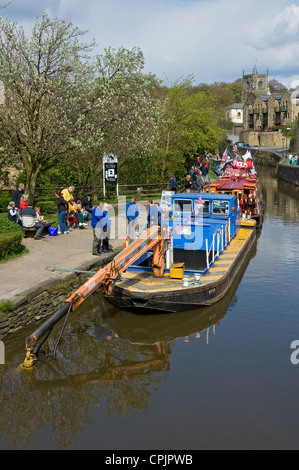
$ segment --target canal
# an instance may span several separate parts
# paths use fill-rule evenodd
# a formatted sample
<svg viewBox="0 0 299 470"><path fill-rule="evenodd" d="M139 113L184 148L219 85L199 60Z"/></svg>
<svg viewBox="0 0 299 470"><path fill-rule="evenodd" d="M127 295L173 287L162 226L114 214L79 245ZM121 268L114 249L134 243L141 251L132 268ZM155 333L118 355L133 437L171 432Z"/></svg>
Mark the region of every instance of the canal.
<svg viewBox="0 0 299 470"><path fill-rule="evenodd" d="M174 449L299 449L299 408L298 404L299 374L298 355L291 345L299 336L299 188L275 179L267 169L260 172L265 211L264 224L246 270L223 301L209 308L184 313L141 316L118 310L105 301L100 293L95 294L76 310L66 328L58 349L56 361L46 356L54 349L62 325L54 331L45 347L45 356L32 373L26 373L17 367L24 360L24 340L33 330L22 331L5 342L6 364L0 367L0 449L103 449L107 450Z"/></svg>

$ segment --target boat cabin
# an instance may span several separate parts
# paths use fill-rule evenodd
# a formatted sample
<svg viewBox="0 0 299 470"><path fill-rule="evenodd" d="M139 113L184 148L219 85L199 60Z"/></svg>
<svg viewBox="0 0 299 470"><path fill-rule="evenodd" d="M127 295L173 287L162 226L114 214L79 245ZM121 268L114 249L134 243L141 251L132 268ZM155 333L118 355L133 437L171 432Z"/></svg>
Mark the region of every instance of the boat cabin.
<svg viewBox="0 0 299 470"><path fill-rule="evenodd" d="M240 206L243 214L257 219L260 215L260 200L259 181L256 175L247 170L227 168L220 178L216 181L205 187L205 192L217 194L233 194L238 196Z"/></svg>
<svg viewBox="0 0 299 470"><path fill-rule="evenodd" d="M169 225L172 229L173 251L173 263L185 263L185 270L194 271L205 271L223 251L235 236L241 224L241 212L238 203L238 197L234 195L206 194L194 193L186 193L172 196L172 213L169 221Z"/></svg>
<svg viewBox="0 0 299 470"><path fill-rule="evenodd" d="M168 234L166 253L166 272L170 270L170 266L174 264L184 264L185 273L206 273L227 247L236 235L241 225L241 211L238 204L238 197L234 195L227 195L196 193L179 193L171 196L171 205L169 214L162 221L162 231ZM151 263L152 253L148 252L128 269L136 269L151 270Z"/></svg>

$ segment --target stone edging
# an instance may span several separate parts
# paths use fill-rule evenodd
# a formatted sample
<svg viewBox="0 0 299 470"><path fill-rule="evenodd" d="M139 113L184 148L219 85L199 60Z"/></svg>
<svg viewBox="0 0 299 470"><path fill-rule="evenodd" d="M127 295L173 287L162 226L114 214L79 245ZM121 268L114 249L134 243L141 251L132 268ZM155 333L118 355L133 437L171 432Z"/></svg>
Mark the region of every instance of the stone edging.
<svg viewBox="0 0 299 470"><path fill-rule="evenodd" d="M278 166L277 175L279 179L286 181L292 184L299 185L299 166L297 165L292 165L285 163L280 163Z"/></svg>
<svg viewBox="0 0 299 470"><path fill-rule="evenodd" d="M88 274L72 272L61 273L60 279L50 279L34 286L21 294L13 302L13 309L8 312L0 313L0 341L7 336L21 330L26 327L50 316L61 306L66 299L88 279ZM116 255L120 250L114 251L111 255L107 255L101 259L97 259L95 262L85 263L75 269L78 271L91 271L96 268L99 268L109 263Z"/></svg>

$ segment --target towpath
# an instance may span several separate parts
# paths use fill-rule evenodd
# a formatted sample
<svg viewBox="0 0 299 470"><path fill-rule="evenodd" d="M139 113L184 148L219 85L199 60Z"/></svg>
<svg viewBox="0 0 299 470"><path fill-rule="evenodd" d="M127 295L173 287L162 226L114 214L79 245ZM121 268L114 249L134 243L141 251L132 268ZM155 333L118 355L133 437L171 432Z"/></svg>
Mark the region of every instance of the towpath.
<svg viewBox="0 0 299 470"><path fill-rule="evenodd" d="M42 286L60 279L64 280L66 273L65 271L56 271L50 268L65 270L76 270L89 271L101 265L108 263L113 255L113 253L103 254L99 257L92 255L92 250L93 232L89 221L87 228L82 230L78 228L71 230L70 233L53 237L46 236L41 240L37 240L29 238L24 239L22 243L29 251L29 252L17 258L8 261L0 265L0 277L1 283L0 296L0 300L10 301L14 305L20 302L21 298L23 298L37 290ZM125 217L112 217L112 234L115 234L111 238L110 243L114 249L114 254L123 248L126 234L126 221ZM140 224L145 224L146 220L146 211L144 210L143 215L140 219ZM118 225L122 225L122 230L118 231Z"/></svg>

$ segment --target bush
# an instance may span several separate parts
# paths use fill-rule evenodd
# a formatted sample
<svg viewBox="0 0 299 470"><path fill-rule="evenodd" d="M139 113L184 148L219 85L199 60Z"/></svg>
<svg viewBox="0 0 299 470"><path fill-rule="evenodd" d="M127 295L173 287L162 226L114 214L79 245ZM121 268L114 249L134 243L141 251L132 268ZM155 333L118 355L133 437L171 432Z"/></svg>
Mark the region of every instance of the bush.
<svg viewBox="0 0 299 470"><path fill-rule="evenodd" d="M1 216L0 219L0 234L4 234L14 232L18 232L22 234L23 233L21 228L19 224L9 221L7 217L3 216Z"/></svg>
<svg viewBox="0 0 299 470"><path fill-rule="evenodd" d="M21 242L23 238L23 235L22 230L21 232L17 232L5 233L0 234L0 260L12 255L21 253L23 250L23 246L22 248Z"/></svg>
<svg viewBox="0 0 299 470"><path fill-rule="evenodd" d="M23 249L21 242L23 238L23 233L21 228L17 223L11 222L5 217L0 217L0 260L4 259L8 256L21 253Z"/></svg>
<svg viewBox="0 0 299 470"><path fill-rule="evenodd" d="M12 201L12 194L9 198L9 196L5 197L5 196L0 198L0 212L4 212L5 213L7 212L7 208L10 201Z"/></svg>
<svg viewBox="0 0 299 470"><path fill-rule="evenodd" d="M56 203L54 201L44 200L40 200L40 199L34 203L34 206L40 207L40 211L42 215L51 214L56 213L57 211Z"/></svg>

